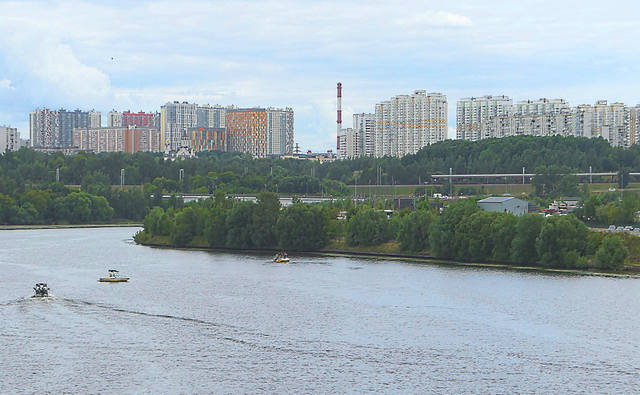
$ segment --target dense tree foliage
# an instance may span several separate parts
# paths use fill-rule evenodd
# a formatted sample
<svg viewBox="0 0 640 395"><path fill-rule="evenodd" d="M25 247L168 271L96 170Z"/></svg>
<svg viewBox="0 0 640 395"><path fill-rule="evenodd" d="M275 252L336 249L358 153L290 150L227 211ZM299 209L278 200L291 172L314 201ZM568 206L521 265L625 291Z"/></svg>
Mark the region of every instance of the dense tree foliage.
<svg viewBox="0 0 640 395"><path fill-rule="evenodd" d="M284 210L278 217L276 228L276 233L279 246L284 249L295 250L304 250L313 251L324 247L328 242L328 225L329 216L321 207L300 203L296 203Z"/></svg>
<svg viewBox="0 0 640 395"><path fill-rule="evenodd" d="M346 240L347 244L352 246L359 245L376 245L389 240L391 233L389 227L389 220L384 212L368 208L365 208L357 212L349 221L347 225L346 236Z"/></svg>

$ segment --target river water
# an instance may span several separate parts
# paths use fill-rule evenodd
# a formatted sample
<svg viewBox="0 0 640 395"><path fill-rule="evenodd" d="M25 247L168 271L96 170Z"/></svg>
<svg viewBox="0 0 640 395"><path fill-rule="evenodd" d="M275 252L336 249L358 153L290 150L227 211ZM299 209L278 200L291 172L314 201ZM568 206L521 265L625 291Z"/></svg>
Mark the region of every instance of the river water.
<svg viewBox="0 0 640 395"><path fill-rule="evenodd" d="M399 261L297 256L292 264L272 264L268 256L159 249L134 245L131 238L136 228L3 231L0 236L0 393L228 393L285 392L308 393L348 392L467 393L556 392L637 393L640 382L640 280L550 274L408 263ZM111 267L131 276L129 284L109 284L96 282ZM29 298L35 282L47 282L55 296L48 299Z"/></svg>

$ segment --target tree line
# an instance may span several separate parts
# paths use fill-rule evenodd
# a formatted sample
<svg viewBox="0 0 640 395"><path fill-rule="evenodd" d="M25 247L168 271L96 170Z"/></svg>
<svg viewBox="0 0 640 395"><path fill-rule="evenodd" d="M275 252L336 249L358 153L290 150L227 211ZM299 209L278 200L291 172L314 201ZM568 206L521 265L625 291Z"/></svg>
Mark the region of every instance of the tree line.
<svg viewBox="0 0 640 395"><path fill-rule="evenodd" d="M610 146L605 140L555 136L551 137L519 136L474 142L457 140L440 142L423 148L416 154L403 157L363 158L321 163L307 160L268 158L253 159L248 154L211 152L200 153L198 158L166 162L161 154L141 152L133 154L119 153L96 154L83 152L73 156L64 156L59 153L47 154L24 148L16 152L8 151L0 156L0 223L75 223L118 219L141 220L152 207L175 208L181 204L178 195L186 193L211 194L219 190L227 194L255 193L268 191L292 195L330 195L343 198L352 194L346 184L415 184L429 179L431 174L447 172L450 167L459 173L502 172L518 173L523 165L537 172L533 182L537 196L543 199L576 194L587 197L578 187L576 177L565 174L572 171L583 171L591 166L594 172L619 171L623 174L640 169L640 146L624 149ZM628 218L631 206L607 200L596 216L608 223L619 223L621 218ZM124 184L136 187L120 189L111 187L120 184L122 168L125 176ZM168 202L163 201L163 195L173 196ZM595 217L588 209L585 218ZM101 200L96 197L106 198L107 209Z"/></svg>
<svg viewBox="0 0 640 395"><path fill-rule="evenodd" d="M308 205L297 202L286 208L281 207L275 193L260 193L257 203L235 202L221 194L214 198L188 204L182 209L153 208L144 221L144 230L136 235L136 241L143 243L158 242L180 247L192 245L202 241L208 246L241 249L259 248L315 251L342 242L352 248L366 247L381 250L383 243L396 243L400 251L430 255L444 259L529 265L553 268L621 270L628 253L621 236L589 231L585 224L573 215L548 217L532 214L517 217L509 213L484 212L478 208L475 200L468 199L449 204L441 213L424 202L414 211L404 210L389 217L385 212L366 205L355 206L351 201L345 201ZM340 211L347 211L347 220L338 220Z"/></svg>

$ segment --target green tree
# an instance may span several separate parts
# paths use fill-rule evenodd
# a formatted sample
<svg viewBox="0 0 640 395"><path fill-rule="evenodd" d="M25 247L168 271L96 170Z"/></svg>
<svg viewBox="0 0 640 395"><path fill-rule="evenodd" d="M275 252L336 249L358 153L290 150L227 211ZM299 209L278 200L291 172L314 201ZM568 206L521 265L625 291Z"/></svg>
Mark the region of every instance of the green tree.
<svg viewBox="0 0 640 395"><path fill-rule="evenodd" d="M545 221L536 242L536 247L540 262L544 266L548 267L569 268L573 268L577 263L577 257L583 256L586 249L586 245L588 229L584 224L572 215L567 216L551 217Z"/></svg>
<svg viewBox="0 0 640 395"><path fill-rule="evenodd" d="M426 250L429 248L429 228L434 219L434 214L427 210L416 210L405 217L398 234L398 239L401 249L408 251L415 252Z"/></svg>
<svg viewBox="0 0 640 395"><path fill-rule="evenodd" d="M389 227L389 221L385 213L371 209L362 209L349 219L347 225L346 241L348 245L376 245L384 242L388 240L390 236Z"/></svg>
<svg viewBox="0 0 640 395"><path fill-rule="evenodd" d="M159 225L160 221L164 214L164 210L160 207L154 207L146 216L143 221L144 231L149 234L154 235L160 235Z"/></svg>
<svg viewBox="0 0 640 395"><path fill-rule="evenodd" d="M257 204L253 210L252 223L252 232L251 236L253 245L260 247L272 247L276 245L276 237L274 229L280 210L280 201L278 196L274 193L267 192L263 192L258 195Z"/></svg>
<svg viewBox="0 0 640 395"><path fill-rule="evenodd" d="M524 264L535 264L538 260L538 255L536 247L536 240L539 235L545 220L543 216L535 214L526 214L518 219L515 229L515 233L511 245L511 259L516 262Z"/></svg>
<svg viewBox="0 0 640 395"><path fill-rule="evenodd" d="M195 236L202 232L200 216L199 210L192 207L185 207L184 209L176 213L174 221L175 225L170 234L170 239L172 244L179 247L183 247L189 244Z"/></svg>
<svg viewBox="0 0 640 395"><path fill-rule="evenodd" d="M326 218L321 208L301 203L297 203L288 207L280 213L276 225L276 234L279 246L285 250L312 251L322 248L328 243L327 225Z"/></svg>
<svg viewBox="0 0 640 395"><path fill-rule="evenodd" d="M595 263L598 268L610 270L622 270L624 267L624 261L628 255L628 251L619 236L607 236L602 241L595 255Z"/></svg>
<svg viewBox="0 0 640 395"><path fill-rule="evenodd" d="M226 247L227 228L226 225L227 211L218 207L213 207L209 212L206 218L205 223L204 234L208 242L211 247Z"/></svg>
<svg viewBox="0 0 640 395"><path fill-rule="evenodd" d="M255 204L248 202L239 202L230 211L226 219L227 235L226 241L227 247L242 249L253 247L251 235L252 220Z"/></svg>
<svg viewBox="0 0 640 395"><path fill-rule="evenodd" d="M451 204L443 210L443 213L430 225L429 234L429 240L431 248L436 256L446 258L453 258L456 254L455 243L456 227L463 219L480 210L476 207L476 202L472 200L462 200Z"/></svg>

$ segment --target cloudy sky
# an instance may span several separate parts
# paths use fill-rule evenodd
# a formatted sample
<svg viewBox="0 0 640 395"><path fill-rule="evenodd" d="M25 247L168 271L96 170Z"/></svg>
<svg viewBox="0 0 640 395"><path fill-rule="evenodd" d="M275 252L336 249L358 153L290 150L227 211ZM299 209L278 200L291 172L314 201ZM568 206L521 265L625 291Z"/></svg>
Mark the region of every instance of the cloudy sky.
<svg viewBox="0 0 640 395"><path fill-rule="evenodd" d="M247 1L0 1L0 123L18 127L24 139L28 136L28 112L37 107L102 110L104 123L109 109L157 111L164 102L176 100L223 105L256 106L293 106L295 113L295 139L303 148L321 152L335 145L335 82L342 81L345 125L351 122L352 112L373 112L375 103L419 88L448 95L450 137L455 127L455 104L459 97L506 94L517 100L564 97L573 105L606 99L635 105L640 102L640 16L640 1L489 1L299 1L277 0Z"/></svg>

